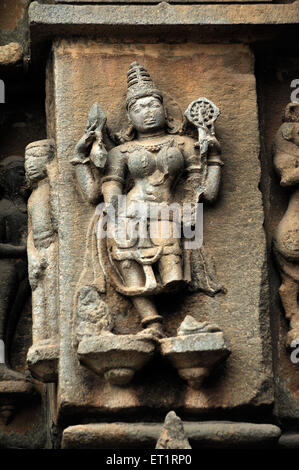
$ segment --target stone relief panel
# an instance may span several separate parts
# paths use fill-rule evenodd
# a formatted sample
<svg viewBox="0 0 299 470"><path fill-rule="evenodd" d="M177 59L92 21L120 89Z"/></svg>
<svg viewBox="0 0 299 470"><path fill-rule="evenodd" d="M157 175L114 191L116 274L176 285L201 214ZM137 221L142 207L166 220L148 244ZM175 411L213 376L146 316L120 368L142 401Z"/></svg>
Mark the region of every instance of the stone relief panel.
<svg viewBox="0 0 299 470"><path fill-rule="evenodd" d="M115 414L120 408L133 413L141 406L147 409L162 409L208 410L238 406L242 404L272 403L271 360L264 353L269 329L265 291L267 283L262 199L258 187L260 170L256 95L252 56L246 47L182 45L109 45L94 41L57 41L54 46L47 87L49 139L55 140L56 158L47 160L47 169L55 160L57 168L54 193L49 173L45 179L50 203L46 211L56 223L57 233L51 240L57 240L57 264L48 257L49 265L58 270L57 321L53 330L48 326L49 335L36 336L36 348L43 341L46 349L55 342L51 332L59 329L58 374L58 414L64 416L85 410L88 416L98 417L102 412ZM174 237L174 220L165 221L170 232L166 238L146 233L132 234L128 228L135 218L134 203L142 203L144 227L148 224L150 204L191 203L204 202L203 245L195 250L185 249L184 240ZM123 196L129 213L120 220L126 236L121 240L115 232L109 237L100 236L107 228L111 210L119 209L119 196ZM47 267L36 279L42 296L47 290ZM55 191L57 195L57 218L51 206ZM195 211L190 210L188 226L194 226ZM226 363L212 373L213 364L225 359ZM156 216L156 226L161 229L165 219ZM45 326L53 317L47 313ZM36 310L38 321L45 317Z"/></svg>

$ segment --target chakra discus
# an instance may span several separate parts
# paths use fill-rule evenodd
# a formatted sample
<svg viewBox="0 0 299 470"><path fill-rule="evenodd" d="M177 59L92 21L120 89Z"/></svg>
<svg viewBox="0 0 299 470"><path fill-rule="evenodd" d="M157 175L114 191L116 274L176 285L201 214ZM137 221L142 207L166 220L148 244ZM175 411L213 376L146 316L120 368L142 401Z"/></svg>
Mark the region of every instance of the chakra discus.
<svg viewBox="0 0 299 470"><path fill-rule="evenodd" d="M192 102L185 111L185 115L189 122L193 124L198 130L198 134L199 140L195 145L196 147L201 149L202 154L206 152L208 148L208 135L215 135L214 127L214 123L219 115L220 111L218 107L212 102L206 98L202 97Z"/></svg>
<svg viewBox="0 0 299 470"><path fill-rule="evenodd" d="M202 97L203 98L199 98L191 103L190 104L185 112L187 119L197 127L204 127L211 130L213 129L213 125L220 113L219 108L206 98Z"/></svg>

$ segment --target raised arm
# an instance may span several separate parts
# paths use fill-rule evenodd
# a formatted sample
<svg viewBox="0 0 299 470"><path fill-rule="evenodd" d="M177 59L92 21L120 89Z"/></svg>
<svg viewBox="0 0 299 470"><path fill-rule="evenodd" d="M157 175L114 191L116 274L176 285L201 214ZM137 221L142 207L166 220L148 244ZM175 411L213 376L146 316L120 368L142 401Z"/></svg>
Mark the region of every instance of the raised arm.
<svg viewBox="0 0 299 470"><path fill-rule="evenodd" d="M71 162L74 166L79 187L83 195L91 204L95 204L98 202L101 192L101 183L99 171L91 162L90 157L90 153L93 143L96 138L95 132L88 129L76 145L74 155Z"/></svg>

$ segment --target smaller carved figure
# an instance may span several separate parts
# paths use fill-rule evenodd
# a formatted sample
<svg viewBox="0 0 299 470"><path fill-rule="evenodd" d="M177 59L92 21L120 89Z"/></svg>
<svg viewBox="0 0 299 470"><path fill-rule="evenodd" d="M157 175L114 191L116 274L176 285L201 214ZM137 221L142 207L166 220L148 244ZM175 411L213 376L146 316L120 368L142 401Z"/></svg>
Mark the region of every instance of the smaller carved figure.
<svg viewBox="0 0 299 470"><path fill-rule="evenodd" d="M30 144L26 147L25 160L26 176L32 188L32 193L28 202L28 254L29 278L32 291L33 319L33 344L28 353L28 363L33 375L44 381L54 381L57 358L58 338L57 303L57 236L56 217L57 207L55 195L55 190L53 186L55 178L48 176L51 171L51 165L54 155L54 143L50 140L42 140Z"/></svg>
<svg viewBox="0 0 299 470"><path fill-rule="evenodd" d="M281 299L286 315L290 322L290 330L287 337L287 345L290 345L294 339L299 339L299 308L298 304L299 280L299 185L299 103L289 103L285 108L284 122L280 127L275 137L274 150L274 165L280 177L280 185L291 189L288 207L274 234L274 249L280 270L282 281L279 291Z"/></svg>
<svg viewBox="0 0 299 470"><path fill-rule="evenodd" d="M1 358L0 371L0 381L9 381L24 380L24 376L14 371L10 367L10 355L11 343L13 336L20 314L23 309L30 292L27 273L26 241L27 235L27 220L26 197L24 163L23 157L19 156L10 156L3 159L0 163L0 169L2 197L0 203L0 338L2 346L5 345L5 357Z"/></svg>

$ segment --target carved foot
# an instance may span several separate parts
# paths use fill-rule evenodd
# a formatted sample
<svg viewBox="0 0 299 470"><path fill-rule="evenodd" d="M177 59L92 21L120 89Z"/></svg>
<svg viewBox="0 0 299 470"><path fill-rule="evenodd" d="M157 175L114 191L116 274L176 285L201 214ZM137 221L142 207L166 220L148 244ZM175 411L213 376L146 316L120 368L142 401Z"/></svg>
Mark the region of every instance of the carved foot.
<svg viewBox="0 0 299 470"><path fill-rule="evenodd" d="M166 337L166 335L163 326L159 323L154 323L149 326L143 330L140 331L137 335L141 337L152 339L155 341L159 341L161 339Z"/></svg>
<svg viewBox="0 0 299 470"><path fill-rule="evenodd" d="M53 338L54 339L49 339L40 341L31 346L28 352L27 357L27 363L31 373L33 377L40 381L47 383L56 382L57 380L57 374L59 354L59 346L57 340Z"/></svg>
<svg viewBox="0 0 299 470"><path fill-rule="evenodd" d="M182 379L186 380L191 388L199 389L205 379L216 365L227 358L230 353L229 348L220 329L215 325L211 325L206 322L201 323L196 321L193 317L187 316L178 330L178 336L161 340L161 351L162 355L169 359L172 364L178 371L178 373Z"/></svg>

